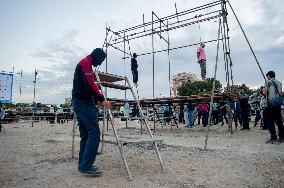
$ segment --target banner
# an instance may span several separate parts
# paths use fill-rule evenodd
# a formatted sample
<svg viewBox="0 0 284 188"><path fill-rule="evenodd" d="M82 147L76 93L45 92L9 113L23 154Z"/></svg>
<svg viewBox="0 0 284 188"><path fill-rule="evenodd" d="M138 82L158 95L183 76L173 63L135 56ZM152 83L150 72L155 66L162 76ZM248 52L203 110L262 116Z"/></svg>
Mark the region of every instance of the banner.
<svg viewBox="0 0 284 188"><path fill-rule="evenodd" d="M13 80L13 73L10 73L0 72L0 102L12 102L12 96Z"/></svg>

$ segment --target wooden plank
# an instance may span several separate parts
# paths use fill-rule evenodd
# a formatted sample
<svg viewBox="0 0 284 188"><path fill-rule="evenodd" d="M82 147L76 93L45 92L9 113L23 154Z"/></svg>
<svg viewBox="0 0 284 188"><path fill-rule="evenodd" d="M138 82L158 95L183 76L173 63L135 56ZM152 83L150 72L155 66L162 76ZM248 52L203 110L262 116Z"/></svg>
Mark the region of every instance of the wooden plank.
<svg viewBox="0 0 284 188"><path fill-rule="evenodd" d="M98 72L98 73L100 80L100 81L105 82L109 82L111 83L125 80L125 78L121 76L111 74L102 72ZM96 77L93 77L95 78L95 82L96 80L97 82Z"/></svg>

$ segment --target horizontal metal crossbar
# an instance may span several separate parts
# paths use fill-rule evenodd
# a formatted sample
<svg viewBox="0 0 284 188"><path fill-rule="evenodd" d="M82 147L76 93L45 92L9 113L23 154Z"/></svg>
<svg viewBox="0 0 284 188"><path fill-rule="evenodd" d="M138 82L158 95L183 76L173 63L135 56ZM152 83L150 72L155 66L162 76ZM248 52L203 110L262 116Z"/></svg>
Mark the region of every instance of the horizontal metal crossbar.
<svg viewBox="0 0 284 188"><path fill-rule="evenodd" d="M222 14L217 14L212 16L204 18L198 20L185 23L170 27L166 28L162 30L156 31L152 31L152 30L149 32L148 33L133 37L128 37L127 40L128 41L139 38L151 35L153 34L160 33L172 30L179 28L185 27L191 25L192 25L206 21L207 21L219 18L221 15ZM109 44L109 45L113 45L118 44L124 42L124 40L120 40L115 42Z"/></svg>
<svg viewBox="0 0 284 188"><path fill-rule="evenodd" d="M167 52L173 50L175 50L188 47L199 45L199 41L198 43L196 43L180 46L167 49L160 50L152 52L143 53L141 54L137 54L137 56L141 56L153 54L154 52L154 54L163 52ZM211 40L202 42L204 43L204 44L218 41L219 40L224 40L226 38L218 38L220 39ZM126 57L124 58L124 56L122 59L127 59L131 57ZM231 37L227 37L226 39L228 39Z"/></svg>
<svg viewBox="0 0 284 188"><path fill-rule="evenodd" d="M203 5L190 9L174 14L161 18L162 21L170 20L172 19L176 19L177 15L178 17L198 11L213 7L214 6L220 5L222 2L219 0L214 2L213 2ZM131 31L137 29L142 28L146 26L148 26L152 24L151 20L150 22L148 22L135 26L125 29L119 31L115 31L118 33L122 33ZM153 21L153 24L157 23L161 20L157 19Z"/></svg>

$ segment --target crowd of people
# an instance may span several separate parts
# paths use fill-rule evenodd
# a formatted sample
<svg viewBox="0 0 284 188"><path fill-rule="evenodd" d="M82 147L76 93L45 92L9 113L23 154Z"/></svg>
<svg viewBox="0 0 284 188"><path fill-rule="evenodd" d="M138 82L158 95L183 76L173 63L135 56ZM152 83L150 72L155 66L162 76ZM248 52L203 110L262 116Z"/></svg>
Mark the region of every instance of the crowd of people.
<svg viewBox="0 0 284 188"><path fill-rule="evenodd" d="M270 71L266 74L267 78L267 81L264 86L261 87L256 95L256 99L253 101L249 101L250 96L247 93L246 89L242 88L239 93L239 98L231 102L229 108L226 101L213 102L212 107L211 120L210 125L218 125L219 123L224 126L224 122L228 123L228 108L231 109L234 123L241 126L241 130L250 130L250 121L254 122L254 126L257 126L259 122L261 129L265 130L269 130L270 136L266 143L283 142L284 139L283 116L284 107L283 102L283 98L281 94L282 90L282 83L275 79L276 76L274 71ZM179 123L184 123L186 128L191 128L195 125L200 125L201 123L204 128L209 124L208 120L210 108L210 102L202 102L197 104L189 103L184 104L180 105L177 105L175 111L178 117ZM277 136L275 125L276 124L278 128L278 134ZM254 114L256 118L252 118Z"/></svg>

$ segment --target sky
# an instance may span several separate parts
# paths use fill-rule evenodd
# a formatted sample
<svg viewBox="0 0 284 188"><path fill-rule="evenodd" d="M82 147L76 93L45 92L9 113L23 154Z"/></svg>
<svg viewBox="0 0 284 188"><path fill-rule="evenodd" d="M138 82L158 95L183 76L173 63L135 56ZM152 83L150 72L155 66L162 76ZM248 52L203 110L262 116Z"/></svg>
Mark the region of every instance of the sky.
<svg viewBox="0 0 284 188"><path fill-rule="evenodd" d="M145 14L145 22L151 21L151 12L153 11L161 18L175 13L175 1L179 12L213 1L211 0L121 0L107 0L103 1L87 0L47 0L43 1L33 0L0 0L0 71L14 72L13 102L33 102L33 84L35 68L38 72L35 101L47 104L57 104L64 103L64 99L71 96L73 74L77 63L95 48L103 46L106 30L106 25L115 31L142 24L142 15ZM282 0L230 0L232 5L249 39L264 72L275 70L277 79L284 83L284 26L283 22L284 16L284 9ZM236 21L228 6L228 18L230 42L234 81L235 84L246 84L252 88L256 88L263 84L264 80ZM169 32L171 47L195 43L202 41L217 39L218 24L217 20L204 23L196 24ZM181 72L195 73L200 79L200 69L196 61L196 46L170 51L171 75ZM166 52L155 55L155 97L164 96L169 96L169 82L168 57ZM139 70L139 98L152 98L152 55L138 57ZM126 75L131 81L130 59L122 60L124 54L110 47L108 51L108 72L119 75ZM151 51L151 36L129 41L131 52L142 53ZM213 77L214 71L217 42L208 44L205 48L207 55L207 77ZM222 54L220 54L218 63L217 78L225 86L225 68ZM153 41L157 50L167 48L167 44L156 35ZM109 90L108 96L117 98L124 97L124 92ZM100 70L105 72L105 65L101 65ZM19 92L20 83L22 87L22 96ZM23 77L18 74L22 69ZM126 97L131 97L129 92ZM122 43L118 47L123 48Z"/></svg>

